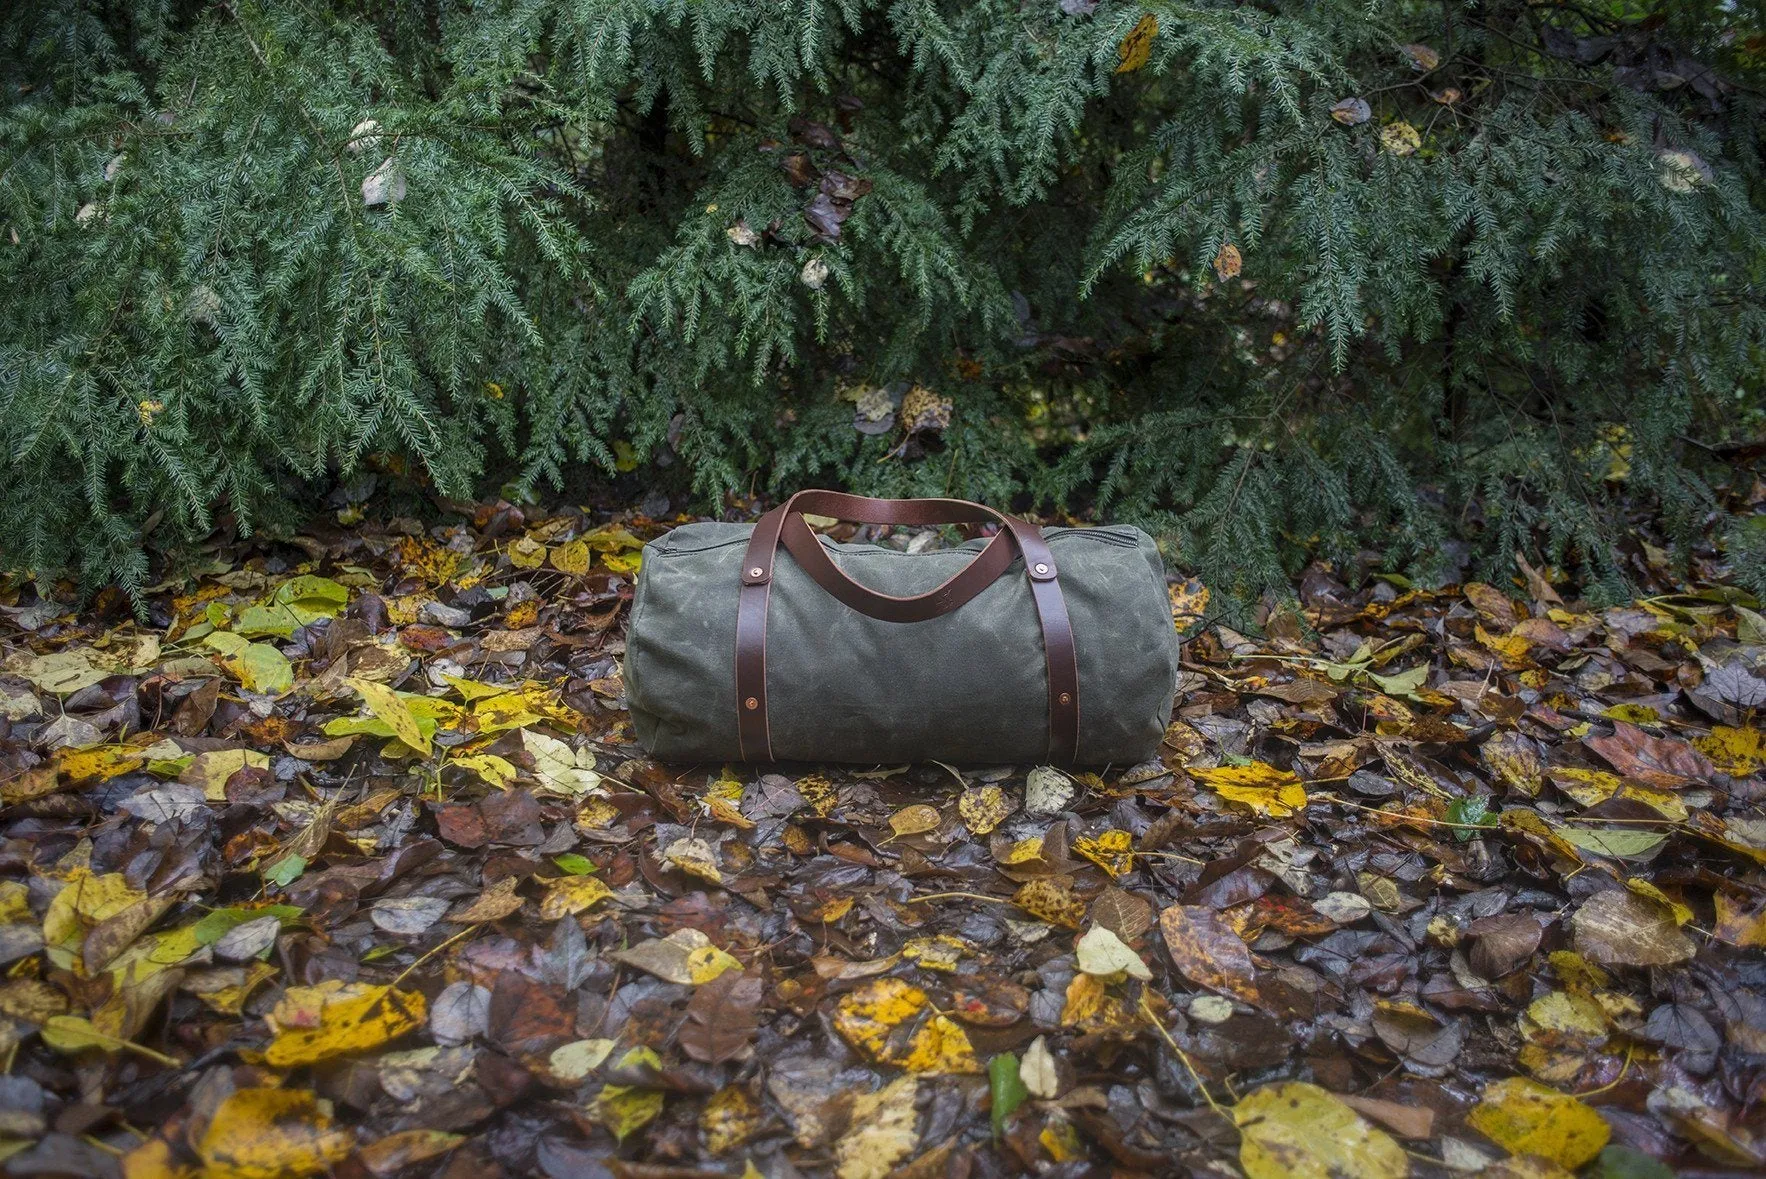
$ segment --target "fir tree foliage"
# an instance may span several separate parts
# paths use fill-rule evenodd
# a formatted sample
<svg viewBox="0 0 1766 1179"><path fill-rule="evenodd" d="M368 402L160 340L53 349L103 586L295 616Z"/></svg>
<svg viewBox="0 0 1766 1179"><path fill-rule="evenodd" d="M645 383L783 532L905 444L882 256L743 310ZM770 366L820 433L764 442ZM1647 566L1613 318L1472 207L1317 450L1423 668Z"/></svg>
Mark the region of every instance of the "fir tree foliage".
<svg viewBox="0 0 1766 1179"><path fill-rule="evenodd" d="M950 494L1135 519L1159 529L1179 559L1244 598L1283 580L1309 555L1376 560L1413 576L1500 575L1517 550L1619 594L1625 571L1613 548L1628 504L1656 512L1684 539L1709 522L1722 455L1759 430L1766 246L1760 131L1766 16L1757 0L1716 3L1058 0L524 0L277 4L254 0L21 0L0 16L0 549L5 566L139 589L159 574L145 554L228 528L275 526L329 482L366 467L411 473L449 497L504 479L535 493L630 469L708 502L831 482L876 494ZM855 430L854 400L916 385L951 402L948 425ZM1725 535L1740 577L1762 584L1760 530L1740 520ZM1157 20L1147 63L1130 70L1124 38Z"/></svg>

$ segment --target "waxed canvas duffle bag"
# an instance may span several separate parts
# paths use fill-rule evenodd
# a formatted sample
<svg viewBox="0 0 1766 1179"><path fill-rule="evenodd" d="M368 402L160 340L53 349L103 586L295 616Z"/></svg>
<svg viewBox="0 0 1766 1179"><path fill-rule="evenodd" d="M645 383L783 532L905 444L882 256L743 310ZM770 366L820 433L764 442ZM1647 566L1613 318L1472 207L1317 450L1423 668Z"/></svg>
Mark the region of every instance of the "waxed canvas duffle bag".
<svg viewBox="0 0 1766 1179"><path fill-rule="evenodd" d="M1151 538L1133 526L1047 529L971 502L950 499L880 500L827 491L802 491L751 525L707 521L680 526L645 546L627 638L624 677L636 738L654 757L674 761L775 761L898 762L931 759L972 763L1130 764L1152 756L1169 720L1178 668L1178 636L1171 616L1161 558ZM838 543L811 530L803 514L890 525L997 524L997 534L953 547L910 552L876 545Z"/></svg>

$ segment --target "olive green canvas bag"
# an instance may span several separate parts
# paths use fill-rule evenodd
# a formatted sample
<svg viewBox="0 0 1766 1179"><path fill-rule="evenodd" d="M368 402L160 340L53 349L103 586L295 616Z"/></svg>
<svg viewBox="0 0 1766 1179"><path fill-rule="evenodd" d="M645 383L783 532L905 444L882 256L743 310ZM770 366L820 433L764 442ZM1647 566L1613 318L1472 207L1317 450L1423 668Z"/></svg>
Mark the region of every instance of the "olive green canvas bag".
<svg viewBox="0 0 1766 1179"><path fill-rule="evenodd" d="M964 500L876 500L830 491L803 491L750 525L704 521L678 527L645 547L628 636L624 674L636 738L654 757L672 761L793 760L878 763L930 759L971 763L1131 764L1154 755L1171 714L1179 650L1158 548L1142 530L1127 526L1047 529ZM910 552L880 546L836 543L809 530L804 513L886 525L997 524L998 534L953 548Z"/></svg>

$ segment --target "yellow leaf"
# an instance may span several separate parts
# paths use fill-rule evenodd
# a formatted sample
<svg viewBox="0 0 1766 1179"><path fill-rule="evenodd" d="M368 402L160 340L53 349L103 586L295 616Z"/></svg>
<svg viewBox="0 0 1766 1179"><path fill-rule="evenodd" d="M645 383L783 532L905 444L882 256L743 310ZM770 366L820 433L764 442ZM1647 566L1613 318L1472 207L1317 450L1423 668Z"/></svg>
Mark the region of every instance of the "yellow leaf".
<svg viewBox="0 0 1766 1179"><path fill-rule="evenodd" d="M122 873L112 873L94 876L86 868L75 868L69 874L66 884L49 903L43 921L44 952L52 964L61 969L73 970L89 930L146 900L146 894L130 886Z"/></svg>
<svg viewBox="0 0 1766 1179"><path fill-rule="evenodd" d="M914 804L896 811L889 819L890 828L897 837L916 835L935 830L941 821L939 813L936 808L926 804Z"/></svg>
<svg viewBox="0 0 1766 1179"><path fill-rule="evenodd" d="M880 1061L922 1073L979 1073L982 1069L962 1028L944 1016L935 1014L920 1027L906 1045L892 1042L892 1031L906 1020L916 1018L931 1005L925 992L901 979L884 977L871 980L839 998L833 1019L835 1029L853 1046L864 1051Z"/></svg>
<svg viewBox="0 0 1766 1179"><path fill-rule="evenodd" d="M859 1094L852 1103L851 1129L836 1143L837 1179L882 1179L904 1158L912 1152L917 1142L916 1127L917 1119L916 1102L918 1079L912 1076L903 1076L876 1093Z"/></svg>
<svg viewBox="0 0 1766 1179"><path fill-rule="evenodd" d="M168 1142L161 1138L149 1138L123 1155L120 1162L123 1179L198 1179L199 1172L195 1167L183 1165L177 1161Z"/></svg>
<svg viewBox="0 0 1766 1179"><path fill-rule="evenodd" d="M73 784L95 781L103 781L138 768L146 762L147 756L141 748L129 745L106 744L77 749L64 748L57 751L55 758L56 769L62 779Z"/></svg>
<svg viewBox="0 0 1766 1179"><path fill-rule="evenodd" d="M599 879L591 875L572 875L549 882L549 890L541 903L540 910L543 919L551 921L583 911L613 895L612 890Z"/></svg>
<svg viewBox="0 0 1766 1179"><path fill-rule="evenodd" d="M592 550L584 540L576 539L556 548L550 553L552 566L561 572L575 576L585 576L589 571L593 558Z"/></svg>
<svg viewBox="0 0 1766 1179"><path fill-rule="evenodd" d="M1307 796L1300 780L1295 774L1261 762L1253 762L1244 766L1224 766L1212 769L1191 768L1187 772L1228 800L1245 806L1257 813L1279 818L1292 815L1306 808Z"/></svg>
<svg viewBox="0 0 1766 1179"><path fill-rule="evenodd" d="M469 703L488 698L502 695L511 691L511 686L489 684L443 673L441 678L460 693L461 697Z"/></svg>
<svg viewBox="0 0 1766 1179"><path fill-rule="evenodd" d="M974 835L986 835L993 831L1016 808L996 783L967 790L960 797L958 807L962 820Z"/></svg>
<svg viewBox="0 0 1766 1179"><path fill-rule="evenodd" d="M795 787L799 794L818 817L825 818L830 814L837 802L837 793L832 783L823 775L813 774L796 781Z"/></svg>
<svg viewBox="0 0 1766 1179"><path fill-rule="evenodd" d="M695 837L685 837L672 841L662 852L663 860L685 874L696 877L712 884L721 886L724 882L713 848L707 840Z"/></svg>
<svg viewBox="0 0 1766 1179"><path fill-rule="evenodd" d="M432 753L432 745L429 737L422 732L410 705L395 692L384 685L357 677L346 677L343 682L361 694L373 715L391 727L397 739L427 758Z"/></svg>
<svg viewBox="0 0 1766 1179"><path fill-rule="evenodd" d="M1150 12L1144 14L1118 46L1120 63L1114 73L1121 74L1137 71L1145 66L1150 57L1152 45L1159 32L1159 26L1156 16Z"/></svg>
<svg viewBox="0 0 1766 1179"><path fill-rule="evenodd" d="M1623 882L1628 889L1636 894L1657 902L1667 908L1672 915L1676 925L1685 926L1694 915L1692 910L1684 904L1675 900L1652 883L1641 878L1628 878Z"/></svg>
<svg viewBox="0 0 1766 1179"><path fill-rule="evenodd" d="M1521 1029L1528 1039L1544 1042L1549 1046L1571 1043L1598 1045L1606 1040L1608 1020L1600 1005L1588 996L1560 991L1552 991L1532 1002L1521 1018Z"/></svg>
<svg viewBox="0 0 1766 1179"><path fill-rule="evenodd" d="M1085 1155L1085 1148L1076 1128L1067 1120L1060 1118L1052 1121L1039 1132L1038 1140L1056 1164L1082 1159Z"/></svg>
<svg viewBox="0 0 1766 1179"><path fill-rule="evenodd" d="M1127 830L1111 829L1100 833L1097 837L1084 836L1074 841L1073 849L1076 853L1097 864L1113 878L1120 877L1132 869L1133 861L1131 850L1132 837Z"/></svg>
<svg viewBox="0 0 1766 1179"><path fill-rule="evenodd" d="M1407 1156L1397 1142L1331 1093L1315 1085L1297 1082L1266 1086L1251 1092L1229 1111L1241 1135L1240 1164L1248 1179L1336 1179L1340 1176L1354 1176L1358 1179L1401 1179L1409 1173Z"/></svg>
<svg viewBox="0 0 1766 1179"><path fill-rule="evenodd" d="M509 545L507 552L511 563L518 568L529 569L539 568L545 562L547 555L546 546L528 537L523 536Z"/></svg>
<svg viewBox="0 0 1766 1179"><path fill-rule="evenodd" d="M944 972L954 972L962 955L971 948L961 939L949 934L940 934L935 936L910 939L903 947L901 953L902 957L918 963L922 968Z"/></svg>
<svg viewBox="0 0 1766 1179"><path fill-rule="evenodd" d="M1014 842L1003 854L998 856L998 863L1009 866L1040 859L1043 841L1043 836L1033 836Z"/></svg>
<svg viewBox="0 0 1766 1179"><path fill-rule="evenodd" d="M1057 877L1036 877L1025 883L1013 897L1013 903L1039 919L1051 924L1077 930L1085 913L1085 905L1073 894L1071 877Z"/></svg>
<svg viewBox="0 0 1766 1179"><path fill-rule="evenodd" d="M737 1086L730 1086L720 1090L707 1100L700 1114L699 1123L705 1137L707 1149L714 1155L721 1155L747 1141L759 1126L762 1112L744 1090Z"/></svg>
<svg viewBox="0 0 1766 1179"><path fill-rule="evenodd" d="M205 1167L204 1179L294 1179L323 1172L349 1155L353 1145L353 1131L333 1126L328 1102L321 1102L312 1091L275 1088L245 1088L232 1092L218 1106L196 1149Z"/></svg>
<svg viewBox="0 0 1766 1179"><path fill-rule="evenodd" d="M275 647L265 643L254 643L227 631L217 631L206 636L203 643L221 653L223 666L248 690L271 695L280 695L293 687L293 669L287 658Z"/></svg>
<svg viewBox="0 0 1766 1179"><path fill-rule="evenodd" d="M606 1085L597 1099L596 1110L603 1122L620 1142L653 1120L663 1111L665 1094L658 1090L621 1085Z"/></svg>
<svg viewBox="0 0 1766 1179"><path fill-rule="evenodd" d="M476 774L487 783L500 789L508 789L519 774L517 768L504 758L491 754L476 754L453 759L452 763Z"/></svg>
<svg viewBox="0 0 1766 1179"><path fill-rule="evenodd" d="M553 1075L565 1081L574 1083L586 1077L603 1063L616 1045L615 1040L598 1038L574 1041L554 1049L548 1057L548 1068Z"/></svg>
<svg viewBox="0 0 1766 1179"><path fill-rule="evenodd" d="M1701 752L1721 771L1735 777L1746 777L1766 764L1766 750L1762 746L1761 731L1751 727L1734 728L1725 726L1716 726L1710 735L1692 738L1692 744Z"/></svg>
<svg viewBox="0 0 1766 1179"><path fill-rule="evenodd" d="M732 955L714 945L706 945L695 948L688 953L686 965L688 975L692 985L701 985L715 979L730 970L742 970L742 963Z"/></svg>
<svg viewBox="0 0 1766 1179"><path fill-rule="evenodd" d="M1537 1155L1573 1171L1592 1159L1606 1144L1611 1134L1608 1125L1597 1112L1579 1100L1531 1080L1516 1077L1489 1084L1479 1103L1467 1117L1471 1125L1514 1155Z"/></svg>
<svg viewBox="0 0 1766 1179"><path fill-rule="evenodd" d="M611 572L628 578L636 575L640 571L642 560L642 552L636 552L609 554L604 556L602 564Z"/></svg>
<svg viewBox="0 0 1766 1179"><path fill-rule="evenodd" d="M237 749L233 750L216 750L198 754L180 774L178 780L185 784L200 787L208 801L226 802L225 783L232 775L247 767L268 769L271 759L265 754L251 750Z"/></svg>
<svg viewBox="0 0 1766 1179"><path fill-rule="evenodd" d="M389 986L328 980L313 987L289 987L268 1018L275 1036L265 1053L265 1062L276 1068L292 1068L348 1054L366 1052L392 1040L423 1024L427 1004L421 992L395 990Z"/></svg>
<svg viewBox="0 0 1766 1179"><path fill-rule="evenodd" d="M1395 155L1402 157L1414 154L1421 146L1420 136L1416 128L1407 122L1397 121L1382 127L1379 134L1380 143L1385 150Z"/></svg>

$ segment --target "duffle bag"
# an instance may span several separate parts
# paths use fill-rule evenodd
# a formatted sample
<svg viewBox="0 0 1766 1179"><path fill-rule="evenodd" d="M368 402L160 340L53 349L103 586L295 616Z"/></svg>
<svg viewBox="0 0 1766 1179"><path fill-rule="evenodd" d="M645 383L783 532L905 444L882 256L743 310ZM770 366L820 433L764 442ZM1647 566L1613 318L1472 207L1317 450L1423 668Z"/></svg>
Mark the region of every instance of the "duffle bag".
<svg viewBox="0 0 1766 1179"><path fill-rule="evenodd" d="M645 546L628 633L623 676L635 735L652 756L667 761L766 761L1132 764L1154 755L1170 717L1178 665L1178 637L1170 612L1162 560L1152 539L1136 527L1047 528L974 503L948 499L885 500L812 489L798 493L751 525L705 521L678 527ZM875 545L839 543L811 531L804 514L884 525L996 524L998 533L953 547L911 552Z"/></svg>

